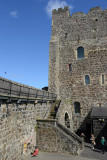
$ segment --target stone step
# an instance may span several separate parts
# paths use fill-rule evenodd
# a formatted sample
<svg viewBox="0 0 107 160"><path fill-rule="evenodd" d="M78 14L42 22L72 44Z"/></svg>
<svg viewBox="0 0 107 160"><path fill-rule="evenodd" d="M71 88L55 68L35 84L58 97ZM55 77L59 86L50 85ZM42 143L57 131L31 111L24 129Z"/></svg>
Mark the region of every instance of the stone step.
<svg viewBox="0 0 107 160"><path fill-rule="evenodd" d="M56 100L53 104L51 108L50 113L48 117L48 119L55 119L55 113L56 115L55 111L55 107L59 107L61 101L60 100Z"/></svg>

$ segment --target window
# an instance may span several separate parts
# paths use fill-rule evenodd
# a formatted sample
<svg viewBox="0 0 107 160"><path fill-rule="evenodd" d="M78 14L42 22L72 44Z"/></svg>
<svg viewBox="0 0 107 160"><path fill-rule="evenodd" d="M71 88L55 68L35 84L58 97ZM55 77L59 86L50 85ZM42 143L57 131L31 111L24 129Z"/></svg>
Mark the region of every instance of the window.
<svg viewBox="0 0 107 160"><path fill-rule="evenodd" d="M85 78L85 84L90 84L90 79L89 75L86 75Z"/></svg>
<svg viewBox="0 0 107 160"><path fill-rule="evenodd" d="M71 65L72 64L69 64L68 69L70 72L72 70Z"/></svg>
<svg viewBox="0 0 107 160"><path fill-rule="evenodd" d="M67 37L68 33L65 33L65 40Z"/></svg>
<svg viewBox="0 0 107 160"><path fill-rule="evenodd" d="M74 102L74 109L75 113L80 113L80 103L78 102Z"/></svg>
<svg viewBox="0 0 107 160"><path fill-rule="evenodd" d="M77 52L77 58L79 59L83 59L84 57L84 48L82 47L78 47Z"/></svg>
<svg viewBox="0 0 107 160"><path fill-rule="evenodd" d="M107 73L103 73L102 75L101 73L100 79L100 83L103 85L107 85Z"/></svg>
<svg viewBox="0 0 107 160"><path fill-rule="evenodd" d="M104 75L102 73L102 84L104 84Z"/></svg>

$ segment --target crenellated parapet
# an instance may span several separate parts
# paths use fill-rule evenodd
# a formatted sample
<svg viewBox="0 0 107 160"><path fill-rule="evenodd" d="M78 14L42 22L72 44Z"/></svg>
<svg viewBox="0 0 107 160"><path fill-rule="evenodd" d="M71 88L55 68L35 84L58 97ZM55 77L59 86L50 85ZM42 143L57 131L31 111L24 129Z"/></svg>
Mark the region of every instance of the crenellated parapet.
<svg viewBox="0 0 107 160"><path fill-rule="evenodd" d="M89 12L93 12L94 11L95 12L102 11L101 7L97 6L99 7L95 7L91 8Z"/></svg>
<svg viewBox="0 0 107 160"><path fill-rule="evenodd" d="M60 36L63 33L68 33L69 31L73 33L71 34L75 34L79 29L82 32L86 31L88 33L92 32L92 29L94 33L96 32L98 36L97 30L98 32L101 28L101 32L100 30L99 35L102 31L103 26L106 26L107 18L107 9L103 10L99 7L95 7L90 9L87 14L86 14L82 12L78 12L70 14L70 11L68 6L67 6L63 8L58 8L58 10L56 10L56 9L52 11L52 37L53 39L54 35L58 37L60 33ZM106 29L104 29L103 32L103 36L107 35L106 34ZM95 34L94 37L97 37ZM72 39L75 40L75 39L76 38ZM90 35L89 37L91 38Z"/></svg>
<svg viewBox="0 0 107 160"><path fill-rule="evenodd" d="M70 12L69 9L69 8L70 7L66 6L63 8L58 8L58 10L55 9L51 12L54 14L59 14L63 13Z"/></svg>
<svg viewBox="0 0 107 160"><path fill-rule="evenodd" d="M71 15L70 16L70 11L68 6L66 6L63 8L54 9L52 12L53 15L60 15L65 14L66 18L70 17L71 18L75 16L82 16L87 15L82 12L71 13L73 14ZM96 14L100 12L107 12L107 9L103 10L99 7L94 7L92 8L91 8L87 14L89 15L90 14Z"/></svg>

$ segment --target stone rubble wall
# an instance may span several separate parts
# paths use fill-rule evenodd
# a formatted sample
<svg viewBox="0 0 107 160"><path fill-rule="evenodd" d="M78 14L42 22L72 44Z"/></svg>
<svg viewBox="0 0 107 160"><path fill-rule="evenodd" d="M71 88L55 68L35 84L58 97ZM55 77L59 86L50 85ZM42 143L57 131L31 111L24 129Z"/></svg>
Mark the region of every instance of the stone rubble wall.
<svg viewBox="0 0 107 160"><path fill-rule="evenodd" d="M72 132L72 133L66 128L61 125L57 124L58 123L54 120L37 120L37 144L40 150L45 151L53 152L57 152L61 153L77 155L79 154L81 149L82 149L82 140L76 135Z"/></svg>
<svg viewBox="0 0 107 160"><path fill-rule="evenodd" d="M50 43L49 54L49 91L57 94L58 99L61 99L61 104L58 111L58 120L61 124L65 125L64 120L65 113L68 112L70 119L71 128L70 129L75 131L79 128L83 128L82 127L84 121L84 128L86 128L86 123L88 123L88 119L86 120L87 116L89 119L89 113L93 105L94 106L98 106L100 101L102 106L106 106L107 104L107 45L107 9L103 10L99 7L92 8L87 14L80 12L72 14L72 17L69 13L69 9L66 7L63 9L53 10L52 17L52 33ZM84 48L84 59L77 59L77 48L81 46ZM80 114L76 114L74 110L74 102L80 102ZM89 75L90 79L90 84L88 85L85 84L85 75ZM101 75L104 74L105 78L105 84L101 84ZM70 63L71 64L72 71L67 70Z"/></svg>
<svg viewBox="0 0 107 160"><path fill-rule="evenodd" d="M50 113L51 108L52 104L52 103L47 102L45 103L40 103L36 104L36 119L47 119Z"/></svg>
<svg viewBox="0 0 107 160"><path fill-rule="evenodd" d="M97 141L100 142L101 141L101 137L107 137L107 119L104 119L103 123L101 120L103 119L100 120L100 118L98 119L93 119L93 124L94 128L93 129L93 133L96 133L94 134L96 138L97 136ZM100 133L100 134L99 135L99 133Z"/></svg>
<svg viewBox="0 0 107 160"><path fill-rule="evenodd" d="M50 103L46 103L40 104L39 103L35 104L34 103L18 104L14 103L10 104L3 104L3 102L0 106L0 160L22 160L22 159L27 153L28 152L34 150L34 146L36 145L36 118L47 118L51 105ZM27 145L29 142L30 144L27 149Z"/></svg>

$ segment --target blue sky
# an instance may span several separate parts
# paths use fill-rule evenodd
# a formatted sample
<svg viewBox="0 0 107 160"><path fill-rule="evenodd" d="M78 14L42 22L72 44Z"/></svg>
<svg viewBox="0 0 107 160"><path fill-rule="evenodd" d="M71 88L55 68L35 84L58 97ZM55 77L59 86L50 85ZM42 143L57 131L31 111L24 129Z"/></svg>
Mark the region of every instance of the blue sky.
<svg viewBox="0 0 107 160"><path fill-rule="evenodd" d="M80 11L86 13L93 7L100 6L103 10L107 8L107 0L0 0L0 61L0 76L11 80L17 82L38 88L40 89L45 86L48 86L48 76L49 54L49 43L51 36L51 15L52 9L63 7L68 5L70 9L71 14Z"/></svg>

